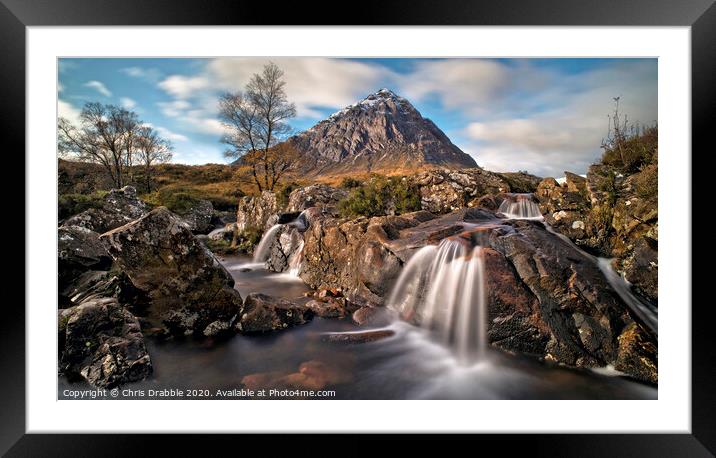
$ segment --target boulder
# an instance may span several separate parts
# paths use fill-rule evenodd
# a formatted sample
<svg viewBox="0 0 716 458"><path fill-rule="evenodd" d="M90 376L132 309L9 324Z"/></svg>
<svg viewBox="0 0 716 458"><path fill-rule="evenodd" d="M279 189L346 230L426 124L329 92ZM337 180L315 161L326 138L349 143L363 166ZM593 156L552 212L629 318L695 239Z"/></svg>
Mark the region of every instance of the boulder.
<svg viewBox="0 0 716 458"><path fill-rule="evenodd" d="M386 329L382 330L374 330L359 332L333 333L326 333L321 336L321 341L330 343L351 344L360 344L373 342L391 337L396 333L391 330Z"/></svg>
<svg viewBox="0 0 716 458"><path fill-rule="evenodd" d="M313 312L305 306L282 299L273 297L262 293L250 293L245 300L238 320L236 324L237 330L244 333L256 333L272 331L284 329L289 327L306 323L312 318Z"/></svg>
<svg viewBox="0 0 716 458"><path fill-rule="evenodd" d="M205 234L212 230L213 205L210 201L202 199L196 199L189 208L179 214L189 227L191 231L197 234Z"/></svg>
<svg viewBox="0 0 716 458"><path fill-rule="evenodd" d="M185 222L164 207L159 207L134 222L104 234L100 237L116 263L129 278L134 286L147 294L151 301L149 308L149 318L161 322L175 334L188 333L202 334L208 325L216 321L232 322L241 307L241 298L238 291L233 288L234 281L229 273L214 256L193 234Z"/></svg>
<svg viewBox="0 0 716 458"><path fill-rule="evenodd" d="M80 376L93 386L99 388L110 388L126 383L144 379L152 373L152 366L137 319L113 298L91 298L74 307L59 311L59 325L60 371L69 376Z"/></svg>
<svg viewBox="0 0 716 458"><path fill-rule="evenodd" d="M69 305L78 305L81 303L93 298L104 298L111 297L117 299L119 303L130 308L136 312L143 312L143 308L147 306L149 300L146 294L142 291L136 288L125 274L119 271L87 271L78 277L70 286L60 293L60 297L65 298L65 303Z"/></svg>
<svg viewBox="0 0 716 458"><path fill-rule="evenodd" d="M336 207L339 201L348 196L348 193L344 190L323 184L318 184L300 188L291 192L289 196L288 204L286 212L299 212L312 207L317 207L327 212L334 214L336 213Z"/></svg>
<svg viewBox="0 0 716 458"><path fill-rule="evenodd" d="M111 267L112 259L99 238L99 234L82 226L63 226L58 229L58 287L62 297L62 292L70 288L80 275L91 270L107 270Z"/></svg>
<svg viewBox="0 0 716 458"><path fill-rule="evenodd" d="M269 218L277 214L280 210L277 199L276 194L269 191L263 191L261 195L253 197L247 196L240 199L238 205L236 222L238 232L243 232L252 228L263 230L267 229L273 224L268 224Z"/></svg>
<svg viewBox="0 0 716 458"><path fill-rule="evenodd" d="M537 187L542 180L541 178L525 172L502 172L504 173L496 173L507 182L510 188L510 192L515 193L532 193L536 192Z"/></svg>
<svg viewBox="0 0 716 458"><path fill-rule="evenodd" d="M304 234L303 260L300 274L300 278L314 289L342 288L347 299L359 305L382 304L385 296L392 283L399 275L403 260L387 247L387 243L398 236L400 230L434 218L435 216L427 212L420 211L400 216L386 216L370 218L360 218L348 221L332 218L314 218L309 228Z"/></svg>
<svg viewBox="0 0 716 458"><path fill-rule="evenodd" d="M416 176L415 181L420 190L421 198L421 209L437 214L445 213L465 207L475 206L478 199L487 194L494 194L512 191L506 179L497 174L478 168L473 169L451 170L433 170L425 172Z"/></svg>
<svg viewBox="0 0 716 458"><path fill-rule="evenodd" d="M100 234L124 225L146 214L149 210L146 204L138 198L135 187L130 186L126 186L120 189L112 189L104 198L101 206L97 208L91 208L83 212L68 218L63 224L63 226L81 226L91 230Z"/></svg>

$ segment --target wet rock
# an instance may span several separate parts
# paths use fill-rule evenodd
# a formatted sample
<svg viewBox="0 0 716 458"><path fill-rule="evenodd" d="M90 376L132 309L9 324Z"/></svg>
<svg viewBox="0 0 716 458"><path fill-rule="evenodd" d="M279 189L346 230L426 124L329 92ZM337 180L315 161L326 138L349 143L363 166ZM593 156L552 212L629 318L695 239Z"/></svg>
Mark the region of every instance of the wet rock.
<svg viewBox="0 0 716 458"><path fill-rule="evenodd" d="M262 230L266 230L272 224L268 224L270 218L280 212L280 210L275 193L268 191L263 191L261 195L255 197L245 196L239 200L236 223L238 232L243 232L253 228Z"/></svg>
<svg viewBox="0 0 716 458"><path fill-rule="evenodd" d="M178 333L194 332L199 334L213 321L231 321L241 309L241 297L233 287L234 282L231 276L215 257L192 233L186 223L163 207L159 207L136 221L102 235L101 238L117 265L129 278L135 287L145 292L150 298L149 316L164 323L168 327Z"/></svg>
<svg viewBox="0 0 716 458"><path fill-rule="evenodd" d="M71 287L80 275L91 270L107 270L111 267L112 259L99 238L99 234L81 226L63 226L58 229L58 285L60 293Z"/></svg>
<svg viewBox="0 0 716 458"><path fill-rule="evenodd" d="M137 319L113 298L92 298L79 305L59 312L60 358L60 370L70 376L80 376L93 386L100 388L111 388L121 384L141 380L152 374L152 366Z"/></svg>
<svg viewBox="0 0 716 458"><path fill-rule="evenodd" d="M347 197L348 193L344 190L323 184L318 184L300 188L291 192L289 196L288 204L286 212L299 212L315 206L325 212L335 214L337 205L340 200Z"/></svg>
<svg viewBox="0 0 716 458"><path fill-rule="evenodd" d="M356 310L352 315L352 319L355 323L359 325L363 325L371 322L379 311L379 309L375 307L368 306L364 306Z"/></svg>
<svg viewBox="0 0 716 458"><path fill-rule="evenodd" d="M655 343L639 325L635 323L630 323L623 331L618 339L618 356L614 365L615 369L628 374L640 380L644 380L655 384L658 383L657 350Z"/></svg>
<svg viewBox="0 0 716 458"><path fill-rule="evenodd" d="M314 299L306 303L306 307L312 311L317 316L325 318L341 318L350 315L355 308L344 297L329 297L331 296L318 299Z"/></svg>
<svg viewBox="0 0 716 458"><path fill-rule="evenodd" d="M477 168L457 170L433 170L417 175L415 181L419 187L421 196L421 208L432 213L445 213L465 207L474 206L479 198L487 194L493 194L511 191L509 184L504 178L497 174Z"/></svg>
<svg viewBox="0 0 716 458"><path fill-rule="evenodd" d="M63 226L81 226L100 234L124 225L146 214L149 210L146 204L138 198L135 187L130 186L126 186L120 189L112 189L104 198L101 207L97 208L91 208L83 212L68 218L63 224Z"/></svg>
<svg viewBox="0 0 716 458"><path fill-rule="evenodd" d="M488 240L491 248L504 256L514 270L514 279L521 288L510 287L508 291L498 292L508 284L508 275L488 281L502 299L493 297L490 303L490 314L503 315L510 310L504 306L512 302L515 314L526 316L522 321L513 321L514 326L508 333L517 338L508 345L517 351L531 353L539 350L544 343L544 357L567 365L593 367L616 363L621 356L619 336L636 322L632 313L611 287L593 260L558 237L546 231L539 222L514 221L509 226L493 230ZM627 373L643 380L652 381L642 375L656 367L656 360L646 357L634 362L639 368L632 366ZM655 348L656 338L644 332L641 337ZM502 269L487 269L488 277ZM519 292L519 297L510 297L514 292Z"/></svg>
<svg viewBox="0 0 716 458"><path fill-rule="evenodd" d="M434 217L431 213L421 211L400 216L375 217L370 219L360 218L349 221L332 218L315 218L310 227L304 234L303 262L300 274L301 279L314 289L342 288L346 297L352 302L362 305L381 304L390 286L399 273L403 262L388 246L389 241L398 236L401 229L417 225Z"/></svg>
<svg viewBox="0 0 716 458"><path fill-rule="evenodd" d="M349 382L352 378L348 371L341 367L316 360L311 360L301 364L296 372L268 372L252 374L243 377L242 382L245 388L255 390L275 388L280 389L317 390L321 390L328 387Z"/></svg>
<svg viewBox="0 0 716 458"><path fill-rule="evenodd" d="M230 334L231 332L231 322L218 320L209 324L203 331L203 335L207 337L215 337Z"/></svg>
<svg viewBox="0 0 716 458"><path fill-rule="evenodd" d="M321 335L321 340L325 342L348 344L357 344L373 342L394 336L395 332L391 330L371 330L373 331L334 333L329 333Z"/></svg>
<svg viewBox="0 0 716 458"><path fill-rule="evenodd" d="M492 345L508 351L539 356L544 356L546 346L550 338L549 326L542 319L539 301L532 293L525 283L521 281L514 268L502 254L491 248L483 248L484 255L489 307L488 311L489 333L488 338Z"/></svg>
<svg viewBox="0 0 716 458"><path fill-rule="evenodd" d="M245 333L267 332L284 329L289 327L306 323L312 318L313 312L305 306L282 299L259 293L250 293L245 300L236 326L239 331Z"/></svg>

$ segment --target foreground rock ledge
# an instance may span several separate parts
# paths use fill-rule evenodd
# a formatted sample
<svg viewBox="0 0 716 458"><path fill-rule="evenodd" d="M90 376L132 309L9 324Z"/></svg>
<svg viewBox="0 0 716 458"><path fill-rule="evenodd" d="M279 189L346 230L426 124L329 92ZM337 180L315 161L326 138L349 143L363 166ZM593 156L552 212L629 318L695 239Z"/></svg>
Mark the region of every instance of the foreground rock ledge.
<svg viewBox="0 0 716 458"><path fill-rule="evenodd" d="M70 376L80 376L93 386L100 388L111 388L118 385L144 379L152 373L152 365L145 344L138 320L113 298L92 298L77 306L59 311L58 339L60 352L60 371Z"/></svg>
<svg viewBox="0 0 716 458"><path fill-rule="evenodd" d="M149 318L160 321L174 334L203 333L211 323L212 328L221 327L221 322L229 325L238 313L242 304L241 295L233 288L234 282L231 276L208 249L193 235L187 224L164 207L159 207L137 220L102 235L101 238L111 256L135 287L145 292L150 297Z"/></svg>
<svg viewBox="0 0 716 458"><path fill-rule="evenodd" d="M447 237L461 238L465 243L483 246L489 292L489 342L495 347L577 367L601 367L610 365L640 380L658 383L656 337L640 324L607 281L593 260L535 221L511 221L499 218L493 211L469 207L438 217L426 212L418 212L397 217L362 218L350 221L328 218L313 222L305 235L305 256L300 277L313 288L342 288L353 303L382 305L405 264L420 247L437 244Z"/></svg>

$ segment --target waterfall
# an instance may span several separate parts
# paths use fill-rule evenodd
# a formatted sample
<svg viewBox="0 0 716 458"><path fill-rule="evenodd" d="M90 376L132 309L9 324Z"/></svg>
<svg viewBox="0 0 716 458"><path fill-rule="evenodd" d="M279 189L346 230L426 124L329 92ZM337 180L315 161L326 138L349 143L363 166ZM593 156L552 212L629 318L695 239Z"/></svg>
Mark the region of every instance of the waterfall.
<svg viewBox="0 0 716 458"><path fill-rule="evenodd" d="M279 218L279 223L274 225L268 230L264 234L261 239L254 252L253 263L262 263L267 261L270 256L273 243L277 237L277 232L284 226L295 229L299 232L303 232L307 230L309 223L304 210L293 219L287 222L281 222L281 215ZM297 249L293 251L289 260L289 267L292 273L294 272L297 277L302 258L303 240L301 240Z"/></svg>
<svg viewBox="0 0 716 458"><path fill-rule="evenodd" d="M566 236L557 231L548 224L544 223L546 230L558 237L574 249L596 264L610 285L621 299L637 317L644 324L655 334L658 334L658 311L635 295L632 291L630 283L612 268L611 260L607 258L599 258L592 255L583 250L570 239Z"/></svg>
<svg viewBox="0 0 716 458"><path fill-rule="evenodd" d="M268 258L270 254L271 246L276 237L277 232L280 230L283 225L281 224L277 224L272 226L269 230L265 232L260 241L254 252L253 259L254 263L260 263L265 262Z"/></svg>
<svg viewBox="0 0 716 458"><path fill-rule="evenodd" d="M509 194L502 202L498 210L501 213L510 219L541 219L542 215L537 204L534 200L532 194Z"/></svg>
<svg viewBox="0 0 716 458"><path fill-rule="evenodd" d="M609 283L614 289L620 297L646 326L653 332L658 335L658 311L645 302L638 298L632 291L632 287L630 283L612 268L611 259L605 258L597 258L597 264Z"/></svg>
<svg viewBox="0 0 716 458"><path fill-rule="evenodd" d="M304 240L301 240L297 248L291 255L288 261L288 268L289 274L293 276L298 277L300 272L303 256Z"/></svg>
<svg viewBox="0 0 716 458"><path fill-rule="evenodd" d="M415 253L404 268L388 301L388 306L399 312L402 317L436 333L444 343L455 349L458 359L462 362L470 362L480 358L485 354L487 343L487 302L484 261L481 247L472 247L463 241L445 239L437 246L427 246Z"/></svg>

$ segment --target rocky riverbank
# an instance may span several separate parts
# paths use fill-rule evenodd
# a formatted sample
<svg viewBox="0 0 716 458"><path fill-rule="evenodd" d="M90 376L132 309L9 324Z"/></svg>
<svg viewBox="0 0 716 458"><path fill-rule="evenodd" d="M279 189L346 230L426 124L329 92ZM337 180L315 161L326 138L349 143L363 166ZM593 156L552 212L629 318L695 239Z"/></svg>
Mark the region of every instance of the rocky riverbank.
<svg viewBox="0 0 716 458"><path fill-rule="evenodd" d="M481 250L485 267L487 342L494 349L573 367L611 367L638 380L657 384L657 337L624 302L591 256L558 235L566 236L588 252L614 258L614 265L640 294L656 302L656 246L658 222L654 208L634 191L634 177L615 177L612 196L604 197L604 181L613 175L596 165L585 178L568 173L564 184L523 174L497 174L479 169L456 171L436 170L405 178L420 197L418 210L396 215L399 205L381 202L388 215L351 217L342 211L342 203L355 192L322 184L296 188L285 198L270 192L240 199L235 223L221 221L227 228L212 224L211 204L201 203L177 213L163 207L149 208L130 187L109 192L101 205L65 219L58 232L60 372L70 377L80 377L97 387L110 387L151 377L152 361L144 339L226 339L237 333L254 335L302 325L314 319L349 319L360 326L370 322L384 308L401 272L419 249L450 239ZM264 233L265 258L254 260L270 270L287 273L301 280L312 292L303 298L281 298L251 290L242 298L231 275L209 248L213 241L236 244L251 232ZM503 203L515 200L515 192L532 192L544 219L521 220L505 214ZM604 202L610 202L609 218L605 218ZM419 325L415 317L402 317Z"/></svg>

